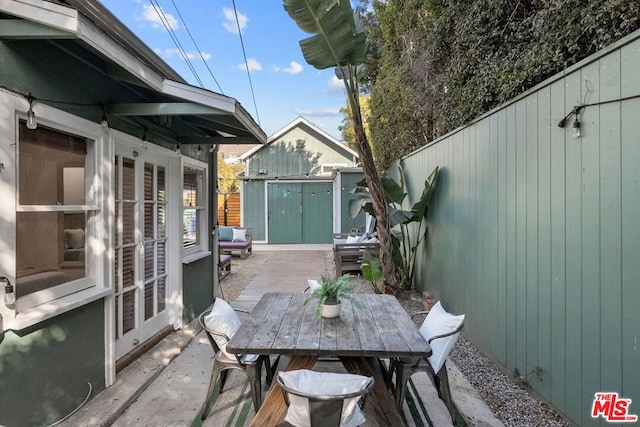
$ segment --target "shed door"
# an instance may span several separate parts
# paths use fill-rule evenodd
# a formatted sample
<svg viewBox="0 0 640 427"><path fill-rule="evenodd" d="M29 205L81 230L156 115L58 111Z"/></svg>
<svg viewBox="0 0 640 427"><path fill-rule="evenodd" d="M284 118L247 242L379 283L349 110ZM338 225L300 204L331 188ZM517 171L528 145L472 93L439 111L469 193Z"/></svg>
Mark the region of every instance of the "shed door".
<svg viewBox="0 0 640 427"><path fill-rule="evenodd" d="M298 183L286 184L274 183L268 185L268 223L269 243L302 243L302 184Z"/></svg>
<svg viewBox="0 0 640 427"><path fill-rule="evenodd" d="M282 243L331 243L332 239L333 210L332 183L269 183L268 188L268 241L273 244Z"/></svg>

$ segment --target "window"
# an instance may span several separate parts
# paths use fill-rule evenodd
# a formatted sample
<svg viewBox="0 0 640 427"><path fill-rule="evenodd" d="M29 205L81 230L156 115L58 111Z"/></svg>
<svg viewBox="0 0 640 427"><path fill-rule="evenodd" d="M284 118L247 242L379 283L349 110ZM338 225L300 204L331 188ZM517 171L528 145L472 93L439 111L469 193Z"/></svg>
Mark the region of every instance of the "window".
<svg viewBox="0 0 640 427"><path fill-rule="evenodd" d="M94 141L40 126L34 130L27 129L25 122L20 120L19 127L18 160L18 202L16 212L16 293L18 310L24 310L95 285L92 268L90 243L92 238L94 225L98 210L92 185L95 167L94 152Z"/></svg>
<svg viewBox="0 0 640 427"><path fill-rule="evenodd" d="M199 253L206 252L208 248L207 227L208 229L207 210L207 200L206 196L207 172L206 166L202 163L194 160L185 158L185 164L183 168L183 244L185 257L193 256Z"/></svg>

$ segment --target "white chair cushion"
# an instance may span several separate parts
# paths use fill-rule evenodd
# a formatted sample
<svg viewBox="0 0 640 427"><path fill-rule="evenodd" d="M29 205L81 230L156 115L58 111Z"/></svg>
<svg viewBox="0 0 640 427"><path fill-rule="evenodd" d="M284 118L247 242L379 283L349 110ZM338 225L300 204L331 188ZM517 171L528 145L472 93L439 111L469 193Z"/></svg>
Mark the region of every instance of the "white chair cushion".
<svg viewBox="0 0 640 427"><path fill-rule="evenodd" d="M278 373L286 386L305 394L321 396L326 396L357 392L365 388L370 378L361 375L320 372L302 369ZM306 398L289 394L290 403L285 420L295 426L310 427L310 418L308 402ZM360 396L344 400L340 426L345 427L356 427L365 422L365 418L358 404Z"/></svg>
<svg viewBox="0 0 640 427"><path fill-rule="evenodd" d="M204 322L207 327L212 330L227 335L230 340L241 325L241 321L237 314L227 302L219 298L216 298L211 313L205 316ZM225 338L211 334L216 343L227 357L235 359L235 355L226 352L226 347L227 341Z"/></svg>
<svg viewBox="0 0 640 427"><path fill-rule="evenodd" d="M445 311L442 307L439 300L430 310L419 330L420 332L427 340L434 336L448 333L458 328L464 321L465 315L453 315ZM457 333L448 337L436 339L431 342L432 354L428 359L435 373L438 373L456 342L460 333Z"/></svg>
<svg viewBox="0 0 640 427"><path fill-rule="evenodd" d="M246 229L241 229L233 228L233 242L245 242L246 240Z"/></svg>
<svg viewBox="0 0 640 427"><path fill-rule="evenodd" d="M346 243L357 243L361 242L360 237L361 236L348 236L346 239Z"/></svg>
<svg viewBox="0 0 640 427"><path fill-rule="evenodd" d="M316 289L321 287L320 283L316 280L310 279L308 279L308 283L309 291L312 292Z"/></svg>

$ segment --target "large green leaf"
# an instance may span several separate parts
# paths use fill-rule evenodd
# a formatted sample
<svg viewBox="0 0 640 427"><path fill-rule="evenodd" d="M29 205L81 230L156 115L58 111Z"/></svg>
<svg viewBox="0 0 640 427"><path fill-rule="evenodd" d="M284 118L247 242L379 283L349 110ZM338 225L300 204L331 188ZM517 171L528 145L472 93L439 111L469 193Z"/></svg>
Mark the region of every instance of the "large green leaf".
<svg viewBox="0 0 640 427"><path fill-rule="evenodd" d="M299 42L306 61L318 69L324 69L337 66L352 65L358 65L364 63L366 51L366 34L348 0L283 0L284 7L289 15L303 31L314 35Z"/></svg>
<svg viewBox="0 0 640 427"><path fill-rule="evenodd" d="M420 200L413 205L412 211L417 221L421 221L426 215L428 206L430 199L434 192L438 176L438 172L439 168L437 166L432 172L426 179L424 188Z"/></svg>

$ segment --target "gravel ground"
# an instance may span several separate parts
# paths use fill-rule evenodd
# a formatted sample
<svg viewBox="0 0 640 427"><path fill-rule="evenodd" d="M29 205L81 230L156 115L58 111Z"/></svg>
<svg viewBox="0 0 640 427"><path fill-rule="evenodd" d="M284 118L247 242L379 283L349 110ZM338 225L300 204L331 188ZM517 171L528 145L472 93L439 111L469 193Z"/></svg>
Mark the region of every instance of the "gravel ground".
<svg viewBox="0 0 640 427"><path fill-rule="evenodd" d="M460 370L468 381L478 392L496 416L507 426L571 426L563 420L556 411L530 394L527 389L518 384L510 377L504 373L461 334L449 357ZM260 263L264 262L258 252L244 260L232 259L232 273L226 278L221 283L226 299L235 300L242 290L251 280L257 270ZM414 291L403 291L397 296L398 300L408 313L412 313L422 310L422 295ZM365 293L373 291L369 282L358 276L354 276L352 282L355 292ZM334 271L332 252L328 250L325 254L326 271ZM416 318L416 322L421 322L420 318Z"/></svg>

